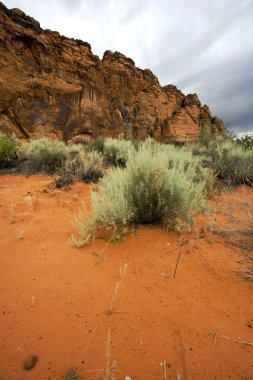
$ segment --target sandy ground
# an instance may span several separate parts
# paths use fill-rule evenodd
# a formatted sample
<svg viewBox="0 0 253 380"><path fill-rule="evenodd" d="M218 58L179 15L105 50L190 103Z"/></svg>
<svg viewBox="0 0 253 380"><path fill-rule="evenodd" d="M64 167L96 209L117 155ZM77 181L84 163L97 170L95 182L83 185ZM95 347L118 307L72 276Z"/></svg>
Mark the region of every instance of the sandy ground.
<svg viewBox="0 0 253 380"><path fill-rule="evenodd" d="M141 227L126 235L120 243L109 243L104 239L97 239L93 245L80 249L70 246L69 237L76 230L71 223L84 199L89 200L91 185L75 184L68 191L54 189L52 177L38 175L29 177L9 175L1 175L0 180L0 380L45 379L124 379L128 375L132 380L197 379L253 379L253 283L242 279L239 273L243 252L212 232L218 230L235 228L227 214L243 216L242 205L253 205L253 189L242 187L234 193L217 196L212 200L214 215L200 216L194 233L181 236L174 232L167 233L156 227ZM37 355L38 361L34 368L29 371L23 370L23 361L31 355Z"/></svg>

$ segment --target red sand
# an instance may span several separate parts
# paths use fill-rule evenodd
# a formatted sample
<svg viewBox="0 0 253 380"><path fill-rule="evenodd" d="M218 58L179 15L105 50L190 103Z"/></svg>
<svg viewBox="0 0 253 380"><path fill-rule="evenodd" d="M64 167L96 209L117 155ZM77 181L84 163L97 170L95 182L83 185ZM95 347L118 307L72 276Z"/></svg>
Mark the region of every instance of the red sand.
<svg viewBox="0 0 253 380"><path fill-rule="evenodd" d="M43 379L61 379L68 370L75 368L81 379L125 379L126 374L134 380L165 380L162 363L167 362L167 379L191 379L253 379L253 346L241 342L253 342L253 284L242 279L236 271L241 267L236 261L242 257L242 251L226 243L223 238L213 234L197 233L181 236L175 233L167 233L156 227L142 227L127 235L120 243L106 244L106 240L97 239L93 245L79 249L72 247L68 239L75 229L71 223L84 199L89 199L90 186L77 183L68 191L54 189L52 178L40 175L30 177L3 175L0 179L0 266L1 270L0 297L0 380ZM253 204L253 189L243 187L233 194L224 194L216 198L213 204L216 209L217 228L229 228L230 224L223 210L241 211L240 200L245 200ZM24 372L23 361L30 355L38 355L38 362L32 370ZM214 216L199 216L197 227L204 231L203 223L209 226ZM175 279L173 277L178 257L181 252ZM180 248L179 246L184 240L191 240Z"/></svg>

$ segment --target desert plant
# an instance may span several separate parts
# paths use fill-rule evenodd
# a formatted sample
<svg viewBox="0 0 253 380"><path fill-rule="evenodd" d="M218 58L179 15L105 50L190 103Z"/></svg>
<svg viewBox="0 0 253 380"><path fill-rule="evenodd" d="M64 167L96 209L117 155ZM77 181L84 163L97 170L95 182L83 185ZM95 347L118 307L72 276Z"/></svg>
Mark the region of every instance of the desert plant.
<svg viewBox="0 0 253 380"><path fill-rule="evenodd" d="M105 157L109 163L116 166L125 167L126 164L130 156L134 153L135 149L134 146L131 141L127 140L119 139L107 138L104 143L104 153Z"/></svg>
<svg viewBox="0 0 253 380"><path fill-rule="evenodd" d="M104 153L104 149L105 139L103 136L97 136L89 145L88 143L87 150L90 151L95 151L99 153Z"/></svg>
<svg viewBox="0 0 253 380"><path fill-rule="evenodd" d="M70 369L66 371L62 378L62 380L77 380L81 379L81 376L79 372L78 373L78 368L70 368Z"/></svg>
<svg viewBox="0 0 253 380"><path fill-rule="evenodd" d="M10 135L12 136L7 136L7 135L1 132L0 133L0 167L10 164L10 163L16 155L16 152L18 148L19 142L15 134Z"/></svg>
<svg viewBox="0 0 253 380"><path fill-rule="evenodd" d="M172 160L164 148L159 145L155 147L149 141L144 144L129 158L126 169L117 168L110 170L100 182L98 192L91 193L91 199L93 214L89 215L85 210L76 221L83 244L89 242L96 231L103 226L115 229L118 225L137 224L148 224L153 223L160 224L167 228L176 228L177 221L182 220L189 225L192 225L194 218L194 212L208 208L204 199L204 192L206 180L206 173L200 179L197 173L199 159L189 155L187 165L186 161Z"/></svg>
<svg viewBox="0 0 253 380"><path fill-rule="evenodd" d="M241 227L236 237L237 238L236 245L242 249L244 256L244 260L242 260L244 263L240 270L243 278L250 281L253 281L253 207L251 203L245 202L241 207L244 212L244 216L239 219L237 218L231 218Z"/></svg>
<svg viewBox="0 0 253 380"><path fill-rule="evenodd" d="M223 135L217 135L211 137L209 141L207 141L205 145L198 146L198 154L202 156L204 166L211 168L216 174L218 179L222 181L226 181L237 186L242 183L246 183L252 186L253 184L253 149L245 149L230 138Z"/></svg>
<svg viewBox="0 0 253 380"><path fill-rule="evenodd" d="M251 134L247 134L244 136L236 139L236 143L243 147L243 148L248 149L253 149L253 135Z"/></svg>
<svg viewBox="0 0 253 380"><path fill-rule="evenodd" d="M251 203L247 201L240 201L236 208L240 210L239 215L234 215L234 209L233 212L229 211L226 215L228 216L229 220L233 227L227 231L219 228L216 232L215 230L214 233L223 237L224 237L226 243L241 249L242 254L243 258L236 261L239 263L243 263L243 265L238 272L243 278L248 280L253 281L253 207Z"/></svg>
<svg viewBox="0 0 253 380"><path fill-rule="evenodd" d="M103 175L103 158L100 154L95 151L87 152L82 151L78 154L74 156L69 156L59 170L60 177L55 180L57 187L67 186L71 184L75 179L88 183L93 182L97 182Z"/></svg>
<svg viewBox="0 0 253 380"><path fill-rule="evenodd" d="M77 172L77 177L80 181L88 183L93 182L98 182L99 179L103 177L103 158L100 154L95 151L91 152L89 152L85 154L79 154L76 158L77 163L78 167Z"/></svg>
<svg viewBox="0 0 253 380"><path fill-rule="evenodd" d="M59 171L66 161L68 157L74 157L84 149L79 145L71 144L73 145L66 145L63 141L53 140L45 137L41 139L34 140L27 144L22 144L22 145L18 153L20 159L24 159L27 160L28 170L31 172L44 172L50 174Z"/></svg>

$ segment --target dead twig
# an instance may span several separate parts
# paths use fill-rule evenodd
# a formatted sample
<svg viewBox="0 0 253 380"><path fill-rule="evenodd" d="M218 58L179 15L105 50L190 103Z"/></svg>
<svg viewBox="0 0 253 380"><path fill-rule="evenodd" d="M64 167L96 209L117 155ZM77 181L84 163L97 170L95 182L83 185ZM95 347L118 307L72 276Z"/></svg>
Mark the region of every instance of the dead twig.
<svg viewBox="0 0 253 380"><path fill-rule="evenodd" d="M176 251L182 247L190 243L192 241L190 240L185 240L181 242L177 247L172 250L169 250L169 249L164 252L161 256L163 256L167 254L168 253L172 253Z"/></svg>
<svg viewBox="0 0 253 380"><path fill-rule="evenodd" d="M121 284L124 279L128 266L128 265L126 262L122 268L121 267L119 273L120 277L119 281L116 282L113 296L111 302L111 303L106 312L107 315L111 315L113 311L113 308L116 296L117 295Z"/></svg>
<svg viewBox="0 0 253 380"><path fill-rule="evenodd" d="M217 334L215 333L214 335L214 339L212 348L214 349L216 344L217 338Z"/></svg>
<svg viewBox="0 0 253 380"><path fill-rule="evenodd" d="M129 313L129 311L118 311L114 310L116 311L112 311L112 313Z"/></svg>
<svg viewBox="0 0 253 380"><path fill-rule="evenodd" d="M143 286L147 291L151 292L153 291L149 288L151 287L146 284L143 284Z"/></svg>
<svg viewBox="0 0 253 380"><path fill-rule="evenodd" d="M100 259L96 261L94 265L92 266L95 266L99 264L101 264L110 260L110 257L106 259L102 259L100 256Z"/></svg>
<svg viewBox="0 0 253 380"><path fill-rule="evenodd" d="M163 362L164 376L164 380L168 379L167 378L166 369L167 371L167 365L166 361Z"/></svg>
<svg viewBox="0 0 253 380"><path fill-rule="evenodd" d="M234 339L232 338L227 336L221 335L220 337L227 340L231 340L237 343L240 343L245 345L252 346L253 348L253 342L248 342L241 339L242 338Z"/></svg>
<svg viewBox="0 0 253 380"><path fill-rule="evenodd" d="M84 315L77 313L79 312L74 312L75 315L80 318L84 317Z"/></svg>
<svg viewBox="0 0 253 380"><path fill-rule="evenodd" d="M217 341L217 337L219 337L226 340L230 340L234 342L239 343L246 345L251 346L253 347L253 342L251 342L245 341L240 338L235 339L224 335L219 335L216 333L212 333L210 332L206 335L211 336L214 338L212 346L214 350L214 346L215 347Z"/></svg>
<svg viewBox="0 0 253 380"><path fill-rule="evenodd" d="M178 255L175 269L173 277L175 279L178 266L179 260L181 256L181 252L182 253L181 251Z"/></svg>

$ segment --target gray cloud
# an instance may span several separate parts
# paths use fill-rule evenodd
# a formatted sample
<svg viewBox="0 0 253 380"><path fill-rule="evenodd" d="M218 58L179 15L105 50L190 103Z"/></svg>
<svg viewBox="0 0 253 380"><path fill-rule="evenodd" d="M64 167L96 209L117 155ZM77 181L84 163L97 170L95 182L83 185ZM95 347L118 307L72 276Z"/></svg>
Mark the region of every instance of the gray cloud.
<svg viewBox="0 0 253 380"><path fill-rule="evenodd" d="M162 0L158 2L154 0L82 0L45 0L39 3L32 0L3 0L9 8L18 7L38 20L44 28L50 28L70 37L80 38L91 43L93 52L101 56L106 49L117 50L132 58L138 66L150 68L157 76L162 85L170 83L176 84L183 92L197 92L202 103L206 103L210 106L212 113L218 115L234 130L253 132L253 43L253 4L252 0L233 1L229 0L176 0Z"/></svg>

